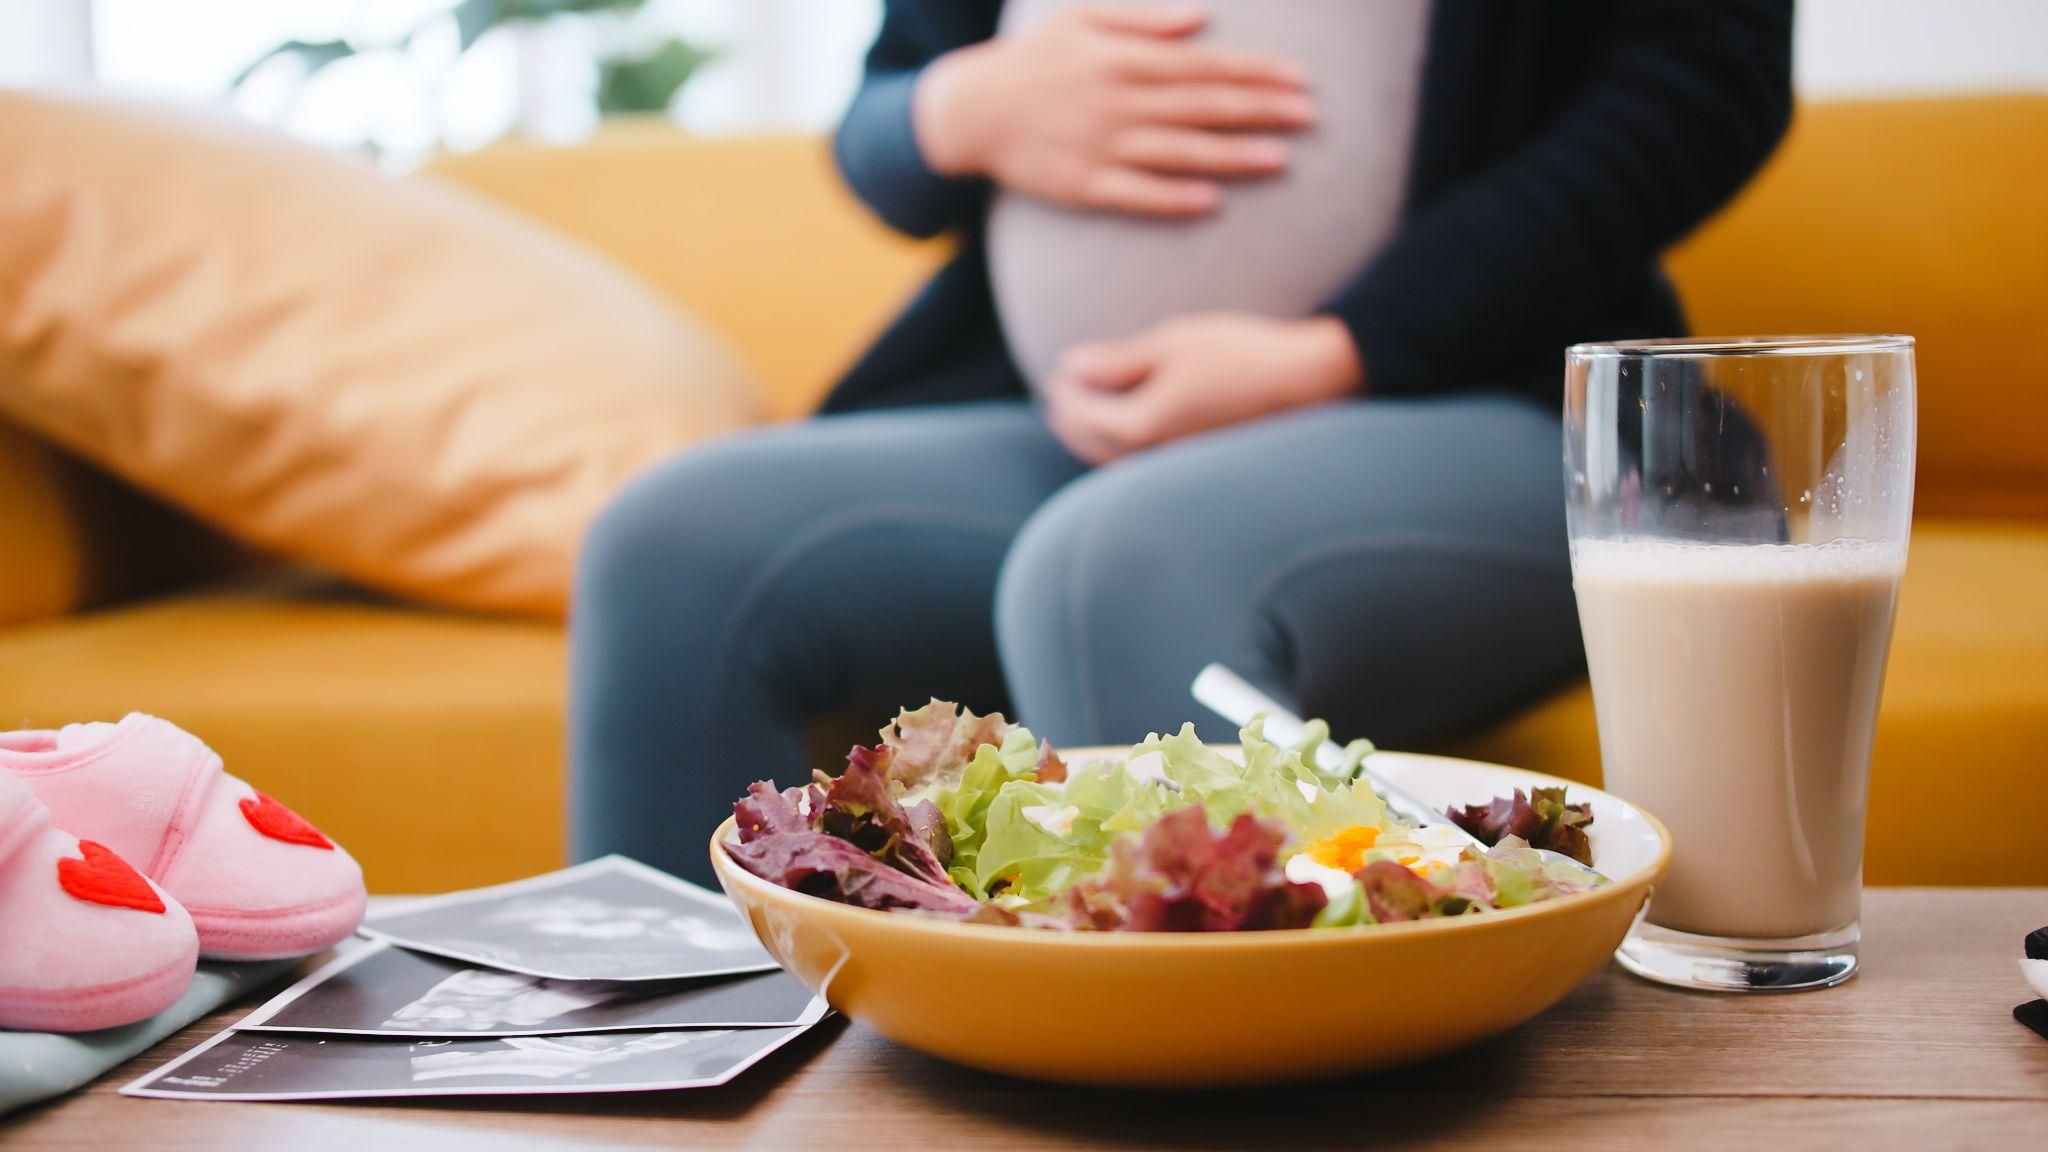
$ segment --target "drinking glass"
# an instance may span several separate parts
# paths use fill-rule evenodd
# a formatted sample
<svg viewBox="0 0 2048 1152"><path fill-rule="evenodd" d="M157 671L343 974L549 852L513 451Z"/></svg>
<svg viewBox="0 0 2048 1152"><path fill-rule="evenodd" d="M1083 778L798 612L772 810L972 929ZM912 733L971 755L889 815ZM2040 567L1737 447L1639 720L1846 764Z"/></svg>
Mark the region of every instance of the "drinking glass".
<svg viewBox="0 0 2048 1152"><path fill-rule="evenodd" d="M1631 972L1663 983L1714 990L1793 990L1837 984L1856 970L1868 764L1911 514L1915 429L1913 339L1902 335L1626 341L1575 346L1566 353L1565 460L1574 583L1587 652L1607 789L1654 812L1673 833L1674 862L1617 957Z"/></svg>

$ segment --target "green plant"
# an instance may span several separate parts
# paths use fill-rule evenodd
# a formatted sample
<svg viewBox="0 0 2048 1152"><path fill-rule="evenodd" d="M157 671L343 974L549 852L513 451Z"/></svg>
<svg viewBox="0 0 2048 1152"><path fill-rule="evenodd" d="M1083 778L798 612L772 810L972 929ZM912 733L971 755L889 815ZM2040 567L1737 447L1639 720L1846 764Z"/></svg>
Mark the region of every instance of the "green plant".
<svg viewBox="0 0 2048 1152"><path fill-rule="evenodd" d="M598 108L605 113L658 112L667 108L674 94L713 53L672 36L648 54L600 60L600 80L597 95Z"/></svg>
<svg viewBox="0 0 2048 1152"><path fill-rule="evenodd" d="M281 57L296 60L308 78L327 66L370 50L405 49L429 26L452 17L456 28L458 52L467 52L487 31L500 26L540 22L563 16L627 17L644 7L648 0L461 0L450 9L422 21L395 38L374 44L345 39L314 41L296 39L280 43L251 62L233 79L232 86L239 89L263 66ZM598 71L597 107L600 113L658 112L666 108L676 92L715 53L672 36L629 50L602 55L595 61Z"/></svg>

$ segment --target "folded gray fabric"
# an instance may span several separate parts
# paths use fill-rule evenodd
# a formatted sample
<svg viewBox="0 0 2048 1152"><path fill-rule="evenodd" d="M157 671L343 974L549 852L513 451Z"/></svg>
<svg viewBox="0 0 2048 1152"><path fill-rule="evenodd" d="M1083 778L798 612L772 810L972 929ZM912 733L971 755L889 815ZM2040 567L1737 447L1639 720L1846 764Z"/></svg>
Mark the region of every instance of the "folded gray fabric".
<svg viewBox="0 0 2048 1152"><path fill-rule="evenodd" d="M0 1115L82 1086L233 999L272 985L299 965L298 959L255 963L201 964L192 986L178 1002L160 1014L135 1024L93 1032L68 1034L0 1031Z"/></svg>

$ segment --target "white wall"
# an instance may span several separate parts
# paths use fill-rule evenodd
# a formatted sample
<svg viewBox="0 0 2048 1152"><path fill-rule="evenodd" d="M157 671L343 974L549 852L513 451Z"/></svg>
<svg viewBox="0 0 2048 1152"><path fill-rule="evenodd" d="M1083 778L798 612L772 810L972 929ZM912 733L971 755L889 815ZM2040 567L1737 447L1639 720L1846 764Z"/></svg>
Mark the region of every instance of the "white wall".
<svg viewBox="0 0 2048 1152"><path fill-rule="evenodd" d="M276 36L372 10L408 11L436 5L434 0L0 0L0 84L35 84L103 77L125 87L186 95L213 92L247 59ZM1795 72L1801 93L1811 98L1950 91L2048 90L2048 0L1799 0ZM820 128L834 121L858 76L859 57L874 29L880 0L657 0L656 6L692 34L727 51L684 91L679 118L701 132Z"/></svg>
<svg viewBox="0 0 2048 1152"><path fill-rule="evenodd" d="M697 132L739 132L796 128L820 129L835 123L858 84L863 56L880 20L879 0L655 0L686 37L726 48L683 88L676 112L681 123Z"/></svg>
<svg viewBox="0 0 2048 1152"><path fill-rule="evenodd" d="M92 16L87 0L0 0L0 85L71 83L92 74Z"/></svg>
<svg viewBox="0 0 2048 1152"><path fill-rule="evenodd" d="M1967 91L2048 90L2048 0L1800 0L1795 13L1795 80L1802 94L1813 98L1874 94Z"/></svg>

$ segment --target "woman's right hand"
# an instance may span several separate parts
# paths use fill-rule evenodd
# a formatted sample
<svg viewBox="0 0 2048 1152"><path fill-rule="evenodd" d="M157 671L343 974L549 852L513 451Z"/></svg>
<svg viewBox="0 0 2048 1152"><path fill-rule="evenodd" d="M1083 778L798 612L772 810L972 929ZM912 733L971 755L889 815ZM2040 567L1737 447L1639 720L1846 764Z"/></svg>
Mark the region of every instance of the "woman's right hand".
<svg viewBox="0 0 2048 1152"><path fill-rule="evenodd" d="M1206 13L1194 8L1083 7L1064 10L1027 29L957 50L932 62L920 76L913 100L914 132L927 163L941 175L984 176L1021 193L1080 207L1158 217L1201 216L1220 205L1222 180L1270 176L1286 168L1288 157L1283 135L1309 127L1316 115L1300 68L1283 57L1195 43L1190 38L1206 23Z"/></svg>

